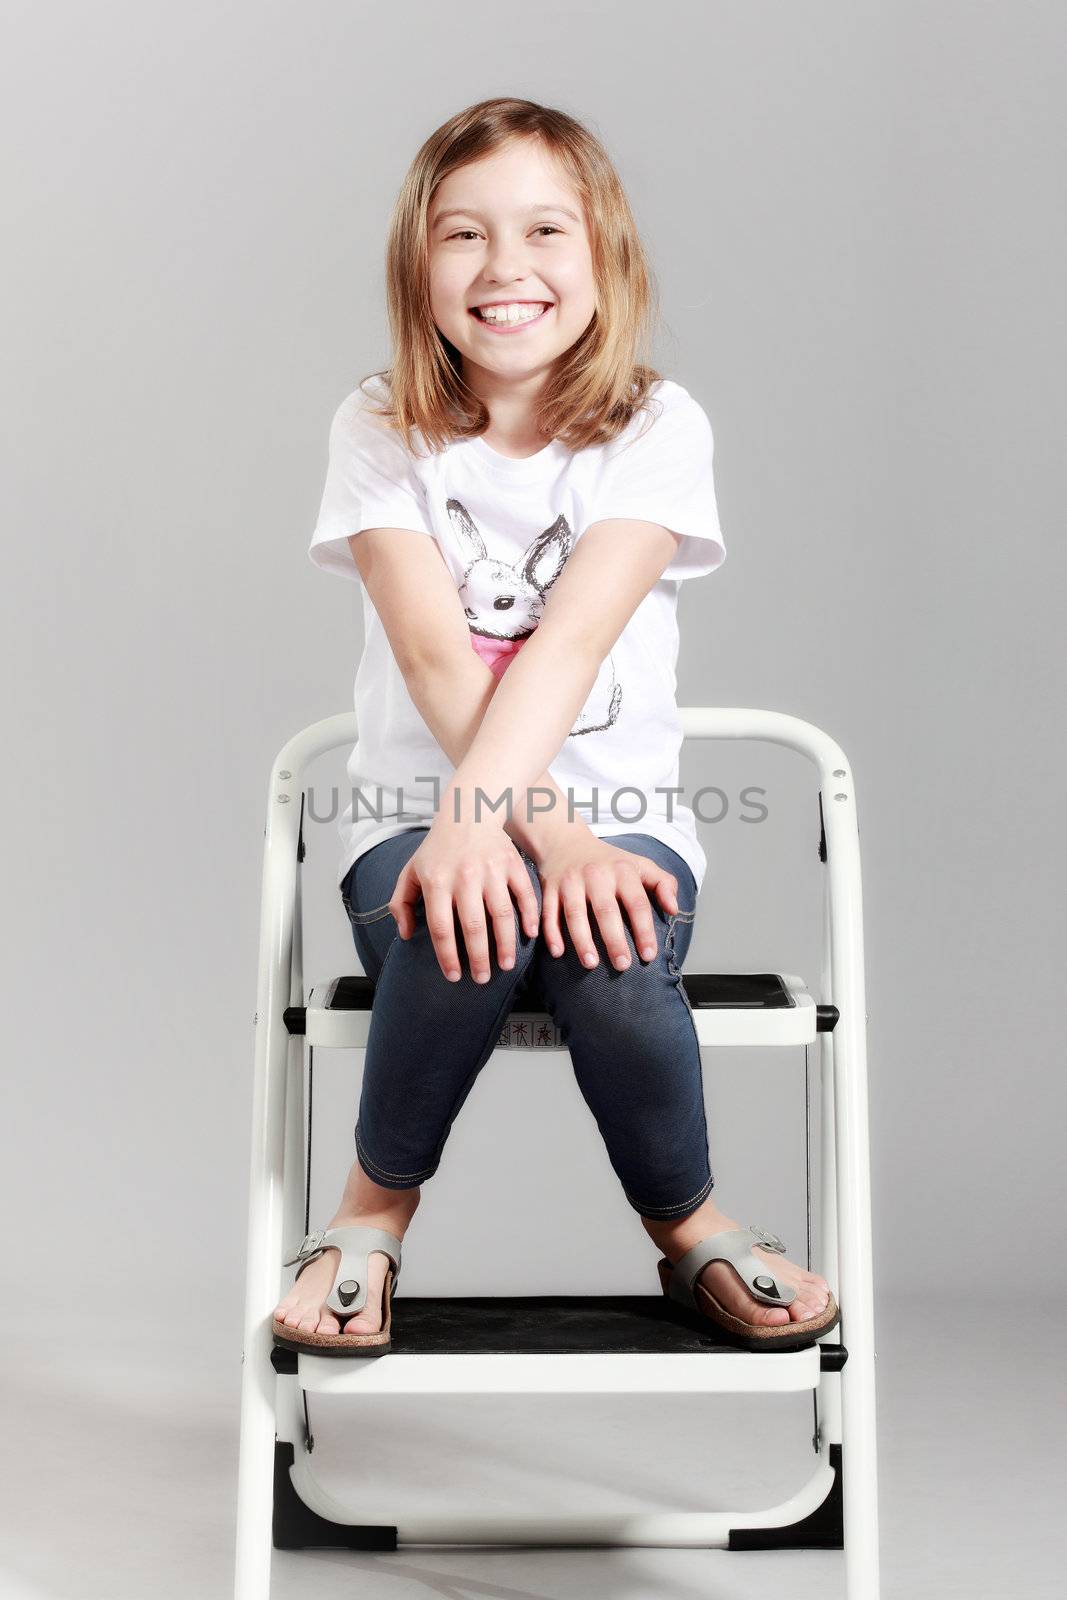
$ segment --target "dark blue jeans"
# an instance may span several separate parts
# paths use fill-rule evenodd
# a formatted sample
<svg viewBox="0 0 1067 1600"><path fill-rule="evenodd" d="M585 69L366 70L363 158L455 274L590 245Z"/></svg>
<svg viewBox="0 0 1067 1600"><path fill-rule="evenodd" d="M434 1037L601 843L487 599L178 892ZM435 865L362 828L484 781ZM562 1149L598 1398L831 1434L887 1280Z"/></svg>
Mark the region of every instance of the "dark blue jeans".
<svg viewBox="0 0 1067 1600"><path fill-rule="evenodd" d="M643 1216L655 1219L681 1218L695 1210L712 1190L699 1042L679 972L690 943L696 908L696 882L686 862L664 842L638 832L610 836L610 844L652 858L677 877L679 912L670 916L649 890L658 954L647 962L638 955L625 910L620 908L631 959L631 967L620 972L610 963L594 913L587 911L600 964L589 970L579 962L561 909L562 956L551 956L542 932L527 936L516 910L516 964L509 972L499 969L489 922L490 980L474 983L457 916L454 924L462 977L451 983L440 970L420 898L415 904L416 932L402 941L388 906L400 872L427 832L420 826L386 840L359 857L340 886L360 962L375 988L355 1137L358 1162L380 1186L399 1189L418 1186L436 1172L451 1125L495 1046L519 985L528 974L541 989L627 1200ZM535 863L522 853L540 906L541 886Z"/></svg>

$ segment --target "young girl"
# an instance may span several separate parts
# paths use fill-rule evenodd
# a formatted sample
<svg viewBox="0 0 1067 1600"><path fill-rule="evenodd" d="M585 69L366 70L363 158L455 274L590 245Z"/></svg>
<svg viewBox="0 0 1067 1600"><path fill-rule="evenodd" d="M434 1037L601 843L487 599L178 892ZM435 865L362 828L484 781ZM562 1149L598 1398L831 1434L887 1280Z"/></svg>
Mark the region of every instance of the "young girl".
<svg viewBox="0 0 1067 1600"><path fill-rule="evenodd" d="M752 1349L795 1348L834 1326L838 1310L825 1280L784 1259L775 1235L741 1226L714 1205L698 1042L681 976L706 861L677 782L681 731L675 702L678 583L712 572L726 559L713 490L711 426L695 398L638 360L652 305L651 278L626 197L602 144L569 115L524 100L494 99L467 108L434 132L414 159L393 212L386 263L394 362L342 402L331 425L329 472L309 556L322 569L362 582L366 644L354 687L360 737L348 765L354 799L342 822L341 894L362 966L376 985L350 1174L334 1218L289 1261L301 1270L274 1312L274 1337L287 1346L350 1356L387 1351L402 1240L464 1100L492 1051L524 978L543 993L626 1198L660 1252L663 1290Z"/></svg>

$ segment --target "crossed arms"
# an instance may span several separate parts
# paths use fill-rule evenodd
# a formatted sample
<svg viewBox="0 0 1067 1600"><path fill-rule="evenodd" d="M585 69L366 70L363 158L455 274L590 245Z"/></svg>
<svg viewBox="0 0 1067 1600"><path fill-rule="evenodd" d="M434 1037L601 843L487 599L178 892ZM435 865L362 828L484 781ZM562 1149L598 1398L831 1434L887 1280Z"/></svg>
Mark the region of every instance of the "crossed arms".
<svg viewBox="0 0 1067 1600"><path fill-rule="evenodd" d="M662 575L680 543L677 535L652 522L614 518L591 525L575 546L548 599L538 627L499 680L471 647L468 625L451 576L435 541L410 529L366 529L348 539L353 558L384 628L414 705L455 769L441 796L438 815L472 822L477 789L493 803L510 788L511 815L504 829L537 863L562 832L588 831L581 819L568 820L566 799L546 769L559 752L595 682L599 669L635 610ZM554 801L535 795L527 817L527 791L532 788L548 790ZM483 799L479 815L492 815Z"/></svg>

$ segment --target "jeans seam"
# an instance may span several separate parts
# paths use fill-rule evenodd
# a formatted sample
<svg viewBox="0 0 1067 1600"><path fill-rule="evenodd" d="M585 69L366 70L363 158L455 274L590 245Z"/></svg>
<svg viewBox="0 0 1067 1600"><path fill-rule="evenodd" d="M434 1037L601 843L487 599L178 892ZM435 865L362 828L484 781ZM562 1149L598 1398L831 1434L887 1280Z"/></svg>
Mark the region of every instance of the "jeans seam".
<svg viewBox="0 0 1067 1600"><path fill-rule="evenodd" d="M664 946L669 974L675 982L675 986L683 1001L692 1020L693 1009L686 990L681 972L677 967L674 960L675 952L674 934L677 922L682 914L672 914L669 918ZM695 1033L695 1021L693 1024Z"/></svg>
<svg viewBox="0 0 1067 1600"><path fill-rule="evenodd" d="M351 921L362 925L373 921L380 920L386 916L391 914L390 903L361 912L353 909L347 899L342 896L344 906L348 916Z"/></svg>
<svg viewBox="0 0 1067 1600"><path fill-rule="evenodd" d="M677 979L677 986L684 1000L688 1010L694 1035L697 1039L698 1057L702 1061L693 1008L685 988L683 975L674 962L675 949L674 944L674 929L673 918L669 936L670 943L669 969ZM702 1090L701 1099L705 1146L709 1146L706 1105ZM695 906L692 916L696 914Z"/></svg>
<svg viewBox="0 0 1067 1600"><path fill-rule="evenodd" d="M686 990L682 973L675 963L675 944L674 937L677 920L691 920L696 914L696 907L690 914L679 913L670 915L664 945L668 969L688 1011L694 1035L697 1039L698 1059L702 1059L693 1008ZM705 1145L707 1149L708 1138L706 1106L702 1091L701 1096ZM679 1206L666 1208L668 1212L683 1210L693 1202L688 1200ZM712 1175L707 1186L707 1193L711 1190L714 1180Z"/></svg>
<svg viewBox="0 0 1067 1600"><path fill-rule="evenodd" d="M704 1199L714 1186L714 1176L709 1171L709 1176L694 1195L687 1200L671 1206L662 1206L646 1207L639 1202L627 1191L627 1199L644 1215L665 1217L671 1214L691 1208Z"/></svg>
<svg viewBox="0 0 1067 1600"><path fill-rule="evenodd" d="M355 1138L356 1149L361 1161L383 1176L405 1182L418 1182L433 1175L436 1170L436 1165L415 1173L407 1174L392 1173L369 1157L357 1131Z"/></svg>

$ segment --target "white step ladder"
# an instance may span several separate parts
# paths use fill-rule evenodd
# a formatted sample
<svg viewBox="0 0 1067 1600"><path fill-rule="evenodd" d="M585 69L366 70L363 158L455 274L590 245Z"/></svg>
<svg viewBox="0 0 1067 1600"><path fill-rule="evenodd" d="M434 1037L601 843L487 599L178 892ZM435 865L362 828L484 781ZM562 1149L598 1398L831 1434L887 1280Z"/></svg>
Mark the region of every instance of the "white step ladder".
<svg viewBox="0 0 1067 1600"><path fill-rule="evenodd" d="M235 1600L269 1600L271 1548L334 1547L381 1551L416 1545L508 1545L843 1549L847 1600L878 1600L878 1507L862 894L855 789L847 760L835 740L801 719L769 711L688 707L680 710L685 739L753 739L785 746L808 757L819 771L820 858L824 863L823 969L816 998L794 974L682 974L701 1046L800 1046L813 1051L820 1095L822 1260L808 1266L825 1276L841 1307L840 1322L824 1339L793 1352L750 1352L729 1347L712 1326L661 1295L455 1298L395 1297L392 1348L381 1357L346 1360L299 1354L274 1345L270 1321L281 1291L283 1250L308 1232L305 1073L316 1047L365 1049L374 987L363 974L344 976L304 990L301 925L304 771L315 758L358 739L355 714L341 714L308 726L285 745L272 768L268 797L261 914L238 1495ZM307 1395L779 1393L810 1389L816 1414L814 1471L792 1498L764 1510L504 1518L465 1513L442 1519L399 1514L396 1525L369 1525L320 1487L311 1469ZM542 1000L524 979L497 1048L562 1048Z"/></svg>

